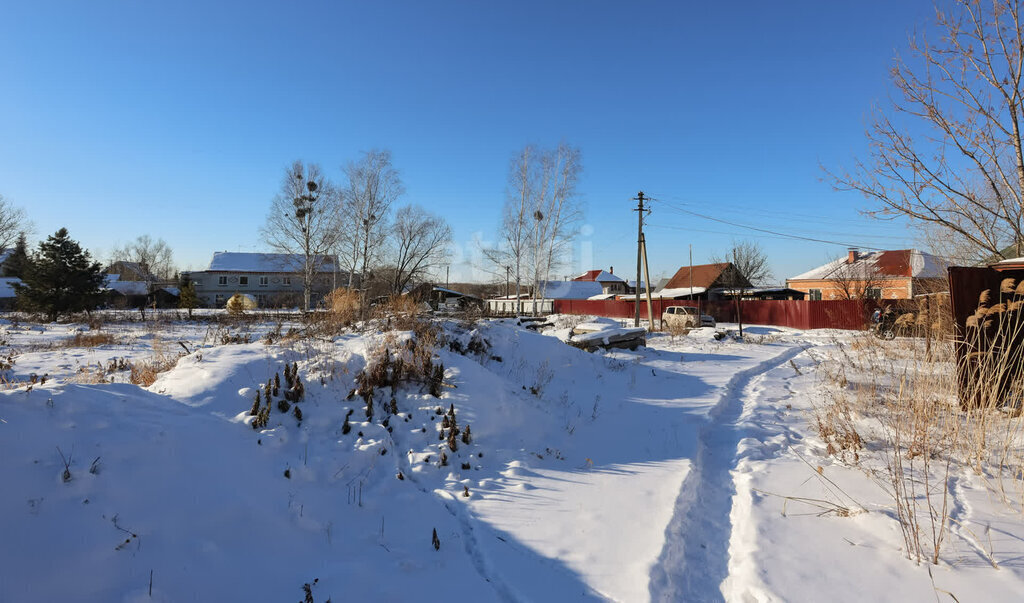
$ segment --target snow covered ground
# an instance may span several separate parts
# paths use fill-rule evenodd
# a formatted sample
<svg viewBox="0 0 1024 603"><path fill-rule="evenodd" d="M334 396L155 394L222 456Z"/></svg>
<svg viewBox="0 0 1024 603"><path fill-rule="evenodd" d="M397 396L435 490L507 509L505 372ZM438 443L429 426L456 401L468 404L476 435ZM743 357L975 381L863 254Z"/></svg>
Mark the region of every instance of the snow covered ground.
<svg viewBox="0 0 1024 603"><path fill-rule="evenodd" d="M863 450L864 462L844 463L829 454L811 424L813 407L833 384L821 374L837 347L863 336L857 333L748 327L745 341L714 339L714 329L697 329L684 336L650 335L644 349L588 353L564 344L575 317L555 317L556 326L543 334L526 330L511 320L442 325L432 363L445 367L440 399L416 379L375 390L372 420L355 381L384 351L413 362L412 332L352 333L334 338L263 338L278 325L213 326L171 321L106 325L110 341L85 346L85 326L0 323L5 385L0 404L0 601L301 601L305 584L316 601L492 601L695 601L939 600L1016 600L1024 589L1024 517L996 499L977 476L961 471L952 475L953 528L936 566L919 565L907 558L891 495L868 461L883 450ZM294 362L305 396L285 414L274 402L266 427L253 430L253 397ZM472 427L469 443L457 437L455 450L441 434L452 407L459 428ZM170 368L146 388L130 383L146 363Z"/></svg>

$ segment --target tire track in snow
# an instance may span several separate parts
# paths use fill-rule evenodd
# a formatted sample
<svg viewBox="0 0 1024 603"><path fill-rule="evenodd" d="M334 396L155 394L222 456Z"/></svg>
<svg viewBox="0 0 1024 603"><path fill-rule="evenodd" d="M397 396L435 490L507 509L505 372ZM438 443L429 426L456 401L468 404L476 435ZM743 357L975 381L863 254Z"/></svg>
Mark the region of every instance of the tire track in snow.
<svg viewBox="0 0 1024 603"><path fill-rule="evenodd" d="M729 549L732 527L730 517L735 486L731 472L736 466L738 445L744 434L738 426L739 419L751 395L750 390L756 378L804 352L805 347L795 346L734 375L724 387L718 401L709 414L709 421L700 429L696 456L690 473L682 484L673 516L668 525L662 551L650 574L649 589L652 601L720 601L724 598L719 587L728 575Z"/></svg>

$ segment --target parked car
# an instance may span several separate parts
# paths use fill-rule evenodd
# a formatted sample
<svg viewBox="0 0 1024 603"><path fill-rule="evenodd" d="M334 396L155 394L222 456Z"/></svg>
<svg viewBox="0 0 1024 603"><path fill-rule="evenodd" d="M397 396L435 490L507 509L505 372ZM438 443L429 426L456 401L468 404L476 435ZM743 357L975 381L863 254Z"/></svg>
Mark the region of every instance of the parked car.
<svg viewBox="0 0 1024 603"><path fill-rule="evenodd" d="M663 323L667 326L677 326L687 328L710 327L715 327L716 323L713 317L705 314L699 314L697 308L686 306L670 306L664 310L662 317Z"/></svg>

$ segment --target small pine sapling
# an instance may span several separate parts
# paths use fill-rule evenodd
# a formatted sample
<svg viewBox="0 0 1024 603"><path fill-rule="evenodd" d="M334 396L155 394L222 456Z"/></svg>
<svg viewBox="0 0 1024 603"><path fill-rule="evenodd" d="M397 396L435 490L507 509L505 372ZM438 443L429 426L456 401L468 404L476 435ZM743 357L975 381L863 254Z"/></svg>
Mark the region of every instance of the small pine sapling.
<svg viewBox="0 0 1024 603"><path fill-rule="evenodd" d="M286 468L286 469L283 474L285 478L290 479L291 479L291 473L290 468Z"/></svg>
<svg viewBox="0 0 1024 603"><path fill-rule="evenodd" d="M469 445L472 441L472 437L470 431L470 425L467 424L462 433L462 440L464 444Z"/></svg>
<svg viewBox="0 0 1024 603"><path fill-rule="evenodd" d="M446 414L443 418L441 425L442 428L445 429L449 428L450 426L449 420L447 415Z"/></svg>
<svg viewBox="0 0 1024 603"><path fill-rule="evenodd" d="M446 433L444 429L441 429L439 433L439 441L444 441L446 438Z"/></svg>
<svg viewBox="0 0 1024 603"><path fill-rule="evenodd" d="M457 451L458 447L458 441L454 431L450 431L447 443L449 449L453 452Z"/></svg>
<svg viewBox="0 0 1024 603"><path fill-rule="evenodd" d="M440 547L440 543L435 527L432 534L432 545L436 552Z"/></svg>
<svg viewBox="0 0 1024 603"><path fill-rule="evenodd" d="M293 413L296 419L300 422L303 420L303 414L299 406L295 404L293 411Z"/></svg>
<svg viewBox="0 0 1024 603"><path fill-rule="evenodd" d="M392 415L396 415L399 414L397 405L397 401L395 397L392 397L390 401L390 406L389 410Z"/></svg>
<svg viewBox="0 0 1024 603"><path fill-rule="evenodd" d="M280 373L275 373L272 390L273 390L273 395L275 396L279 395L280 383Z"/></svg>
<svg viewBox="0 0 1024 603"><path fill-rule="evenodd" d="M403 473L400 470L396 476L397 479L401 481L404 481L405 478Z"/></svg>
<svg viewBox="0 0 1024 603"><path fill-rule="evenodd" d="M464 470L468 470L471 469L471 465L468 463L462 463L461 467L463 471Z"/></svg>
<svg viewBox="0 0 1024 603"><path fill-rule="evenodd" d="M342 428L342 433L343 435L347 435L351 430L351 426L349 420L349 416L346 416Z"/></svg>
<svg viewBox="0 0 1024 603"><path fill-rule="evenodd" d="M365 411L366 417L368 421L372 421L374 412L373 401L372 396L368 396L366 400L366 407Z"/></svg>
<svg viewBox="0 0 1024 603"><path fill-rule="evenodd" d="M261 397L258 389L255 394L254 401L249 414L251 416L256 416L259 412L261 404Z"/></svg>

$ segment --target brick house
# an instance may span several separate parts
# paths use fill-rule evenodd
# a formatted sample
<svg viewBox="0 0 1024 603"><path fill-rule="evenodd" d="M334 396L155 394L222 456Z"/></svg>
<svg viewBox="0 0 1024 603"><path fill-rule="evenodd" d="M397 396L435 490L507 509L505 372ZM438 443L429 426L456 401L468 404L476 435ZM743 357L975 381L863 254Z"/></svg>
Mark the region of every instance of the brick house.
<svg viewBox="0 0 1024 603"><path fill-rule="evenodd" d="M203 307L222 308L234 293L253 295L260 307L286 307L302 305L303 279L300 271L304 257L296 254L225 252L215 252L207 270L184 273L194 284L199 303ZM320 267L312 285L311 304L315 307L335 287L348 282L348 274L337 270L336 257L326 257Z"/></svg>
<svg viewBox="0 0 1024 603"><path fill-rule="evenodd" d="M915 249L891 250L863 253L851 248L846 256L786 280L788 288L806 292L808 300L862 299L910 299L919 294L941 291L946 289L946 271L949 263L938 257Z"/></svg>

